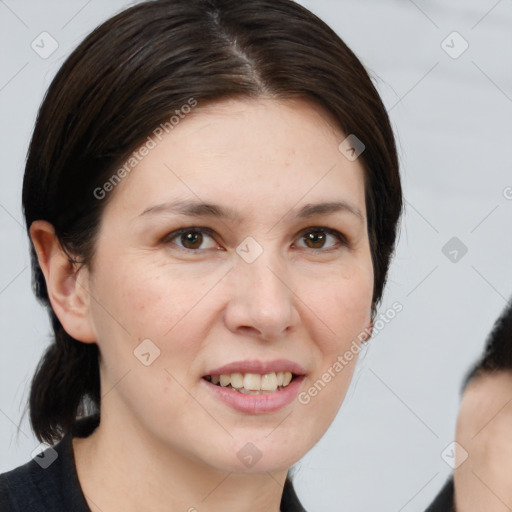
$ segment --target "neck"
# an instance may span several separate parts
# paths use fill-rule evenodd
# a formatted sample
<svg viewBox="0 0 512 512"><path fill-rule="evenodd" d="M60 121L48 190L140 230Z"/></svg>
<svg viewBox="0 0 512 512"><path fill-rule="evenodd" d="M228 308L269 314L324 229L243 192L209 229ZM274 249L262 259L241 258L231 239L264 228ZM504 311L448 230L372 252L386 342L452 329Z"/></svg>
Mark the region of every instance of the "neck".
<svg viewBox="0 0 512 512"><path fill-rule="evenodd" d="M106 512L151 510L155 512L212 512L220 510L224 512L279 512L286 472L243 473L223 470L212 466L153 437L123 415L110 413L102 408L100 424L88 438L73 438L73 448L79 481L89 506L92 512Z"/></svg>

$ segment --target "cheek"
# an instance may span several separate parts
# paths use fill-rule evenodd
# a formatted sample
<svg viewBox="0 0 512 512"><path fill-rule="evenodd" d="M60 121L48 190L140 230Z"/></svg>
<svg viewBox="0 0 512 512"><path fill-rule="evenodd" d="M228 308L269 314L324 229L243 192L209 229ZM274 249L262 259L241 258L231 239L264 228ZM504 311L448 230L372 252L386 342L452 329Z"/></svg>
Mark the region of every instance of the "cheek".
<svg viewBox="0 0 512 512"><path fill-rule="evenodd" d="M98 343L102 357L102 378L106 389L116 387L117 392L132 409L142 411L141 415L152 419L156 411L155 405L164 406L171 412L191 398L177 382L185 382L184 373L194 361L201 346L199 342L203 336L201 331L204 327L198 319L199 308L194 308L200 297L200 287L185 286L185 278L174 280L168 279L155 267L151 273L140 269L129 274L118 268L115 273L105 273L97 280L103 284L94 292L102 299L101 304L96 303L94 307L94 320L98 328ZM164 423L171 420L163 415L161 419ZM145 361L144 354L149 354ZM122 381L122 385L115 384Z"/></svg>
<svg viewBox="0 0 512 512"><path fill-rule="evenodd" d="M324 282L324 286L315 289L315 293L308 293L308 304L316 314L312 319L311 325L315 325L315 332L310 334L316 345L318 352L318 361L311 377L306 384L304 392L299 398L299 402L309 408L312 418L316 418L324 429L333 421L344 399L353 376L360 350L360 336L370 324L373 289L373 273L371 265L353 266L350 272L340 273L338 278Z"/></svg>
<svg viewBox="0 0 512 512"><path fill-rule="evenodd" d="M312 310L316 313L318 318L316 322L325 334L321 338L323 351L331 355L336 352L342 351L370 324L373 289L373 273L370 267L360 267L349 273L342 274L338 279L331 279L318 289L308 291L307 298Z"/></svg>
<svg viewBox="0 0 512 512"><path fill-rule="evenodd" d="M174 274L171 276L157 265L146 266L126 263L123 268L119 267L115 272L105 273L97 281L102 283L101 288L96 293L103 298L102 303L104 307L99 309L99 313L102 318L102 323L117 324L124 327L124 338L129 334L132 339L145 338L153 338L157 340L164 340L167 336L171 336L185 324L190 324L189 315L192 314L195 306L208 290L208 284L202 280Z"/></svg>

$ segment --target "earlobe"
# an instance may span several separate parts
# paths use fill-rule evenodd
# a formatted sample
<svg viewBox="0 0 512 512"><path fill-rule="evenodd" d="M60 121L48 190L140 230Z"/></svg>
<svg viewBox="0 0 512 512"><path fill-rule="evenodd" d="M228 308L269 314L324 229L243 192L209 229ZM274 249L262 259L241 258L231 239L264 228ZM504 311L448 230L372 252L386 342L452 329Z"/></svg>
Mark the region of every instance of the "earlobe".
<svg viewBox="0 0 512 512"><path fill-rule="evenodd" d="M88 343L97 341L90 315L90 296L88 290L88 270L84 268L77 272L61 245L56 235L52 224L43 220L36 220L30 227L30 234L46 284L50 301L53 309L63 327L68 334L77 340Z"/></svg>

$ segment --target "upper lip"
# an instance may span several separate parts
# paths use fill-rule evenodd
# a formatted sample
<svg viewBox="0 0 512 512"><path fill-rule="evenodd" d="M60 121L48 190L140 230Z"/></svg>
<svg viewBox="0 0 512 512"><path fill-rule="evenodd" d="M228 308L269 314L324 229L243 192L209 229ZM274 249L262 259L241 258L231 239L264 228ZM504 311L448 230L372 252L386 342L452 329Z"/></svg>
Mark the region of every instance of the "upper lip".
<svg viewBox="0 0 512 512"><path fill-rule="evenodd" d="M223 375L237 373L253 373L262 375L274 372L284 372L288 371L296 375L303 375L306 373L304 368L299 363L284 359L277 359L279 360L268 361L252 360L236 361L217 368L212 369L205 375Z"/></svg>

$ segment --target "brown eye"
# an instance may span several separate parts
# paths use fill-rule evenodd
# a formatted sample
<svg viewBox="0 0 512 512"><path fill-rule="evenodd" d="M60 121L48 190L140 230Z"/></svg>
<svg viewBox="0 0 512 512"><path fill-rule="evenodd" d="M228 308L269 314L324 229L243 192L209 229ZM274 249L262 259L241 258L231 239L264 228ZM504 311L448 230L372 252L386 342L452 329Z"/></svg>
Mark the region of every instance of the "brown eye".
<svg viewBox="0 0 512 512"><path fill-rule="evenodd" d="M307 245L311 248L315 249L322 248L325 243L326 238L326 234L320 231L314 231L316 232L311 232L305 235L304 236L303 238ZM310 242L313 246L312 247L308 245Z"/></svg>
<svg viewBox="0 0 512 512"><path fill-rule="evenodd" d="M172 233L165 238L165 243L171 243L185 250L196 251L200 249L208 249L200 246L204 243L205 237L213 239L212 236L213 231L207 228L185 228L180 230L179 230ZM176 239L179 243L175 242Z"/></svg>
<svg viewBox="0 0 512 512"><path fill-rule="evenodd" d="M193 231L195 232L191 232L185 233L180 235L180 241L184 244L185 248L192 249L198 249L202 243L203 238L202 233ZM187 245L190 244L191 246Z"/></svg>
<svg viewBox="0 0 512 512"><path fill-rule="evenodd" d="M313 228L309 228L301 233L301 238L305 243L308 249L316 250L321 249L325 249L326 240L327 240L329 236L336 238L340 242L342 246L347 246L348 244L346 237L341 233L336 230L330 229L328 228L317 227ZM330 249L335 248L336 244L328 248Z"/></svg>

